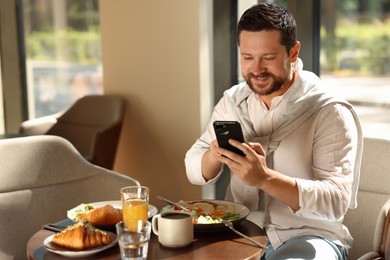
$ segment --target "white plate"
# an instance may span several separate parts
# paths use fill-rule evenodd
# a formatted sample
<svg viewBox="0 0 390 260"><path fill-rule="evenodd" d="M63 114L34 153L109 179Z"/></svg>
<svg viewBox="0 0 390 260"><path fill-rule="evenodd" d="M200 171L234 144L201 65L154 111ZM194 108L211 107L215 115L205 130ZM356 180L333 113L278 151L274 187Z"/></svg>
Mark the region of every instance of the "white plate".
<svg viewBox="0 0 390 260"><path fill-rule="evenodd" d="M88 204L94 206L95 208L102 207L106 205L111 205L115 208L122 208L122 203L120 200L117 200L113 201L103 201L99 202L87 203ZM148 207L148 218L150 218L157 214L158 212L157 208L154 206L149 204ZM74 220L69 217L69 215L67 215L68 218L72 220Z"/></svg>
<svg viewBox="0 0 390 260"><path fill-rule="evenodd" d="M103 201L99 202L87 203L88 204L94 206L95 208L102 207L106 205L111 205L115 208L122 208L122 203L120 200L117 200L113 201ZM94 225L95 227L106 231L110 231L116 233L116 228L114 224L112 225ZM149 204L148 207L148 218L150 218L157 214L158 212L157 208L154 206ZM68 213L67 215L68 219L73 220L71 221L75 222L72 218L71 219Z"/></svg>
<svg viewBox="0 0 390 260"><path fill-rule="evenodd" d="M234 214L235 213L239 213L240 215L239 219L233 221L231 222L235 225L241 223L249 215L250 211L247 207L242 204L234 202L220 200L216 200L202 199L204 200L200 200L188 201L189 203L205 201L211 202L217 204L229 204L227 205L233 204L235 208ZM208 224L194 224L194 231L197 232L210 232L217 231L226 230L227 228L224 224L220 223L212 223ZM171 206L167 206L162 209L165 210L171 210L174 208Z"/></svg>
<svg viewBox="0 0 390 260"><path fill-rule="evenodd" d="M115 208L122 208L122 202L119 200L115 200L117 201L104 201L100 202L88 203L96 208L98 207L102 207L108 204L113 206ZM158 212L157 208L154 206L149 204L148 207L148 218L150 218L157 214Z"/></svg>
<svg viewBox="0 0 390 260"><path fill-rule="evenodd" d="M46 249L51 252L68 257L75 258L88 256L100 252L109 248L117 244L118 239L116 235L110 232L107 232L110 236L112 240L110 244L103 246L86 250L78 251L73 250L69 249L56 245L52 242L53 237L56 235L54 234L46 238L43 243L45 248Z"/></svg>

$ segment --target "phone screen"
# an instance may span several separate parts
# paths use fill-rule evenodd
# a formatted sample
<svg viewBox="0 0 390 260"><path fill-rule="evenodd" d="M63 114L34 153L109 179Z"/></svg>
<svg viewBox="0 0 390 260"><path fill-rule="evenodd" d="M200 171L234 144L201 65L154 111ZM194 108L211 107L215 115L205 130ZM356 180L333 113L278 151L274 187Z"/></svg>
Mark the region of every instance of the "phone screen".
<svg viewBox="0 0 390 260"><path fill-rule="evenodd" d="M244 139L240 123L237 121L215 121L213 124L217 140L219 147L229 150L238 154L242 156L246 155L240 150L233 146L229 144L228 140L233 139L243 143Z"/></svg>

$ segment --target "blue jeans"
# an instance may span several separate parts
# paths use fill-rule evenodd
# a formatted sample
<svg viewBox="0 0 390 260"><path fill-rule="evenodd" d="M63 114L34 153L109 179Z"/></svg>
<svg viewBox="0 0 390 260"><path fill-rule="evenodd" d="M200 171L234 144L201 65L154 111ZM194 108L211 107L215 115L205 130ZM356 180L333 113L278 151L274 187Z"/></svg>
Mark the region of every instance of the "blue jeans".
<svg viewBox="0 0 390 260"><path fill-rule="evenodd" d="M309 260L307 259L346 260L347 258L347 250L343 247L335 244L331 241L317 236L301 236L292 238L285 242L279 247L275 251L267 239L267 250L265 255L260 260L275 260L298 259L302 259Z"/></svg>

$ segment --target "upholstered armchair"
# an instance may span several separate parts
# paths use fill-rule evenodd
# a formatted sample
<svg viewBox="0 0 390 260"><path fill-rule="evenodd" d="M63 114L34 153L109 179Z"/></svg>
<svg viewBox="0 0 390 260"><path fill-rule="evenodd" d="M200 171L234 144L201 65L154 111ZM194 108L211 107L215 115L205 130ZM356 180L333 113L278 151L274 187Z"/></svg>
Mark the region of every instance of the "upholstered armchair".
<svg viewBox="0 0 390 260"><path fill-rule="evenodd" d="M95 164L109 169L113 169L117 147L118 146L125 110L125 101L121 98L117 96L103 95L89 95L81 98L66 110L57 114L29 120L22 123L20 127L20 133L26 135L54 135L63 137L72 143L75 147L86 159Z"/></svg>
<svg viewBox="0 0 390 260"><path fill-rule="evenodd" d="M61 137L41 135L36 136L7 139L0 140L0 259L26 259L26 244L29 238L40 229L42 224L52 223L66 218L68 210L82 203L112 200L120 200L120 188L132 185L140 185L138 181L132 178L89 163L75 148L70 142Z"/></svg>
<svg viewBox="0 0 390 260"><path fill-rule="evenodd" d="M390 221L390 198L382 208L378 216L373 242L373 247L372 251L366 253L362 256L357 259L360 260L381 260L390 259L390 231L389 227Z"/></svg>
<svg viewBox="0 0 390 260"><path fill-rule="evenodd" d="M389 246L389 238L387 237L388 229L385 224L389 222L390 194L390 140L375 138L366 138L364 140L364 144L361 171L360 182L358 192L358 207L348 211L343 222L349 229L354 239L353 246L349 253L349 258L354 260L359 259L378 259L375 257L384 257L387 242L387 249Z"/></svg>

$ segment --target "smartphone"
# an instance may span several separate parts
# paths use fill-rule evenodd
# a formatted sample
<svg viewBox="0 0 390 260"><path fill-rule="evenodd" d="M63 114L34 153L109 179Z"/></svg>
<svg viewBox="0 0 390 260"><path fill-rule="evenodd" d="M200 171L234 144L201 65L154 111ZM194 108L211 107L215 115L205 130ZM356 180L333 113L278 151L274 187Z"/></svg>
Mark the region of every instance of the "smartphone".
<svg viewBox="0 0 390 260"><path fill-rule="evenodd" d="M228 140L233 139L243 143L244 139L240 123L237 121L215 121L213 124L214 129L219 147L229 150L238 154L242 156L246 155L240 150L233 146L229 144Z"/></svg>

